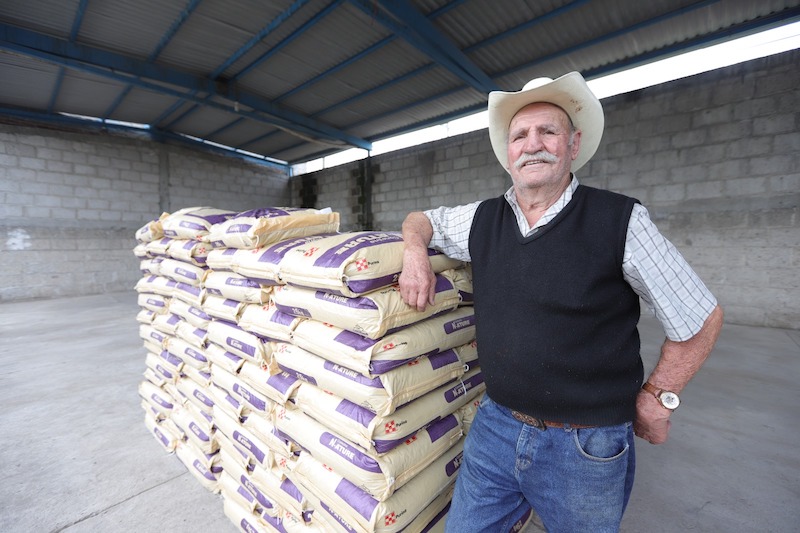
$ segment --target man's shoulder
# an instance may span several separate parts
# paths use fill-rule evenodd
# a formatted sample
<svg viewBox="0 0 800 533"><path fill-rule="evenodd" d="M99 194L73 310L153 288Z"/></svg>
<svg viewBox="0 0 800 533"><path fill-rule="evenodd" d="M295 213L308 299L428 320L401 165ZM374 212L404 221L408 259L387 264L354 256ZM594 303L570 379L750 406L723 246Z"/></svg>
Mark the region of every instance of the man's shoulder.
<svg viewBox="0 0 800 533"><path fill-rule="evenodd" d="M580 190L580 194L584 194L589 198L603 201L626 204L627 202L640 203L638 199L627 195L606 189L598 188L581 184L576 191L576 195Z"/></svg>

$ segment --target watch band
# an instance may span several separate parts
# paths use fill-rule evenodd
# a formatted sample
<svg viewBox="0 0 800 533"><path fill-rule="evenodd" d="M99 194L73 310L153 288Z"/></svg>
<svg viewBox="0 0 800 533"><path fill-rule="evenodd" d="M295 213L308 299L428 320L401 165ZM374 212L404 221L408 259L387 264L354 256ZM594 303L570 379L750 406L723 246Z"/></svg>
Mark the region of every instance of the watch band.
<svg viewBox="0 0 800 533"><path fill-rule="evenodd" d="M658 388L649 382L645 382L641 388L653 395L661 404L665 408L671 411L675 410L680 404L680 400L677 394L673 392Z"/></svg>

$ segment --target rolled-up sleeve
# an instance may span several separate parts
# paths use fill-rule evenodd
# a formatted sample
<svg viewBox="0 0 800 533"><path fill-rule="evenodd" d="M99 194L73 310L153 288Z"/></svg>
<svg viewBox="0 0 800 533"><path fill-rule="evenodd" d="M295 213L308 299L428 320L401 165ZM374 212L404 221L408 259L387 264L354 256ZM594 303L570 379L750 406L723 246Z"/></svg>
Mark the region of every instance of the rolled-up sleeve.
<svg viewBox="0 0 800 533"><path fill-rule="evenodd" d="M632 212L627 234L623 265L623 272L626 280L660 321L668 339L675 341L686 341L699 332L706 320L717 304L717 300L674 245L661 234L650 218L647 209L637 203Z"/></svg>
<svg viewBox="0 0 800 533"><path fill-rule="evenodd" d="M429 246L452 258L464 261L471 261L469 250L469 237L473 219L480 201L455 207L441 207L423 212L431 223L434 232Z"/></svg>

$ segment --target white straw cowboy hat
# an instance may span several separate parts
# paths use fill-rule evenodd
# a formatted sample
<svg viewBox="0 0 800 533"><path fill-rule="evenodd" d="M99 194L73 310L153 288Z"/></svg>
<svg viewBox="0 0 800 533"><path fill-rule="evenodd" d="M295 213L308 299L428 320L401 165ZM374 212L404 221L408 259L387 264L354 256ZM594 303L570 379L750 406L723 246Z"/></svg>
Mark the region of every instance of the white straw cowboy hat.
<svg viewBox="0 0 800 533"><path fill-rule="evenodd" d="M595 153L600 143L604 126L604 113L599 101L589 88L581 74L577 72L571 72L554 80L544 77L531 80L518 92L491 91L488 97L489 133L492 146L496 156L503 167L508 171L507 146L510 122L518 111L529 104L540 102L552 103L562 108L570 117L575 128L582 131L579 155L572 163L571 170L575 171L582 167Z"/></svg>

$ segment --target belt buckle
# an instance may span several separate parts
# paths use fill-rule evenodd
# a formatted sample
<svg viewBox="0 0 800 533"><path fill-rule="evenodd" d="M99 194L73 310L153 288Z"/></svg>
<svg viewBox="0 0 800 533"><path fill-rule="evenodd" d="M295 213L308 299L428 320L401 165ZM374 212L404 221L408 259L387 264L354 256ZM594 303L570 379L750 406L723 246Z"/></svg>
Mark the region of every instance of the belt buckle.
<svg viewBox="0 0 800 533"><path fill-rule="evenodd" d="M534 427L541 430L547 430L547 425L543 419L533 417L529 415L513 410L512 409L512 414L514 418L523 423Z"/></svg>

